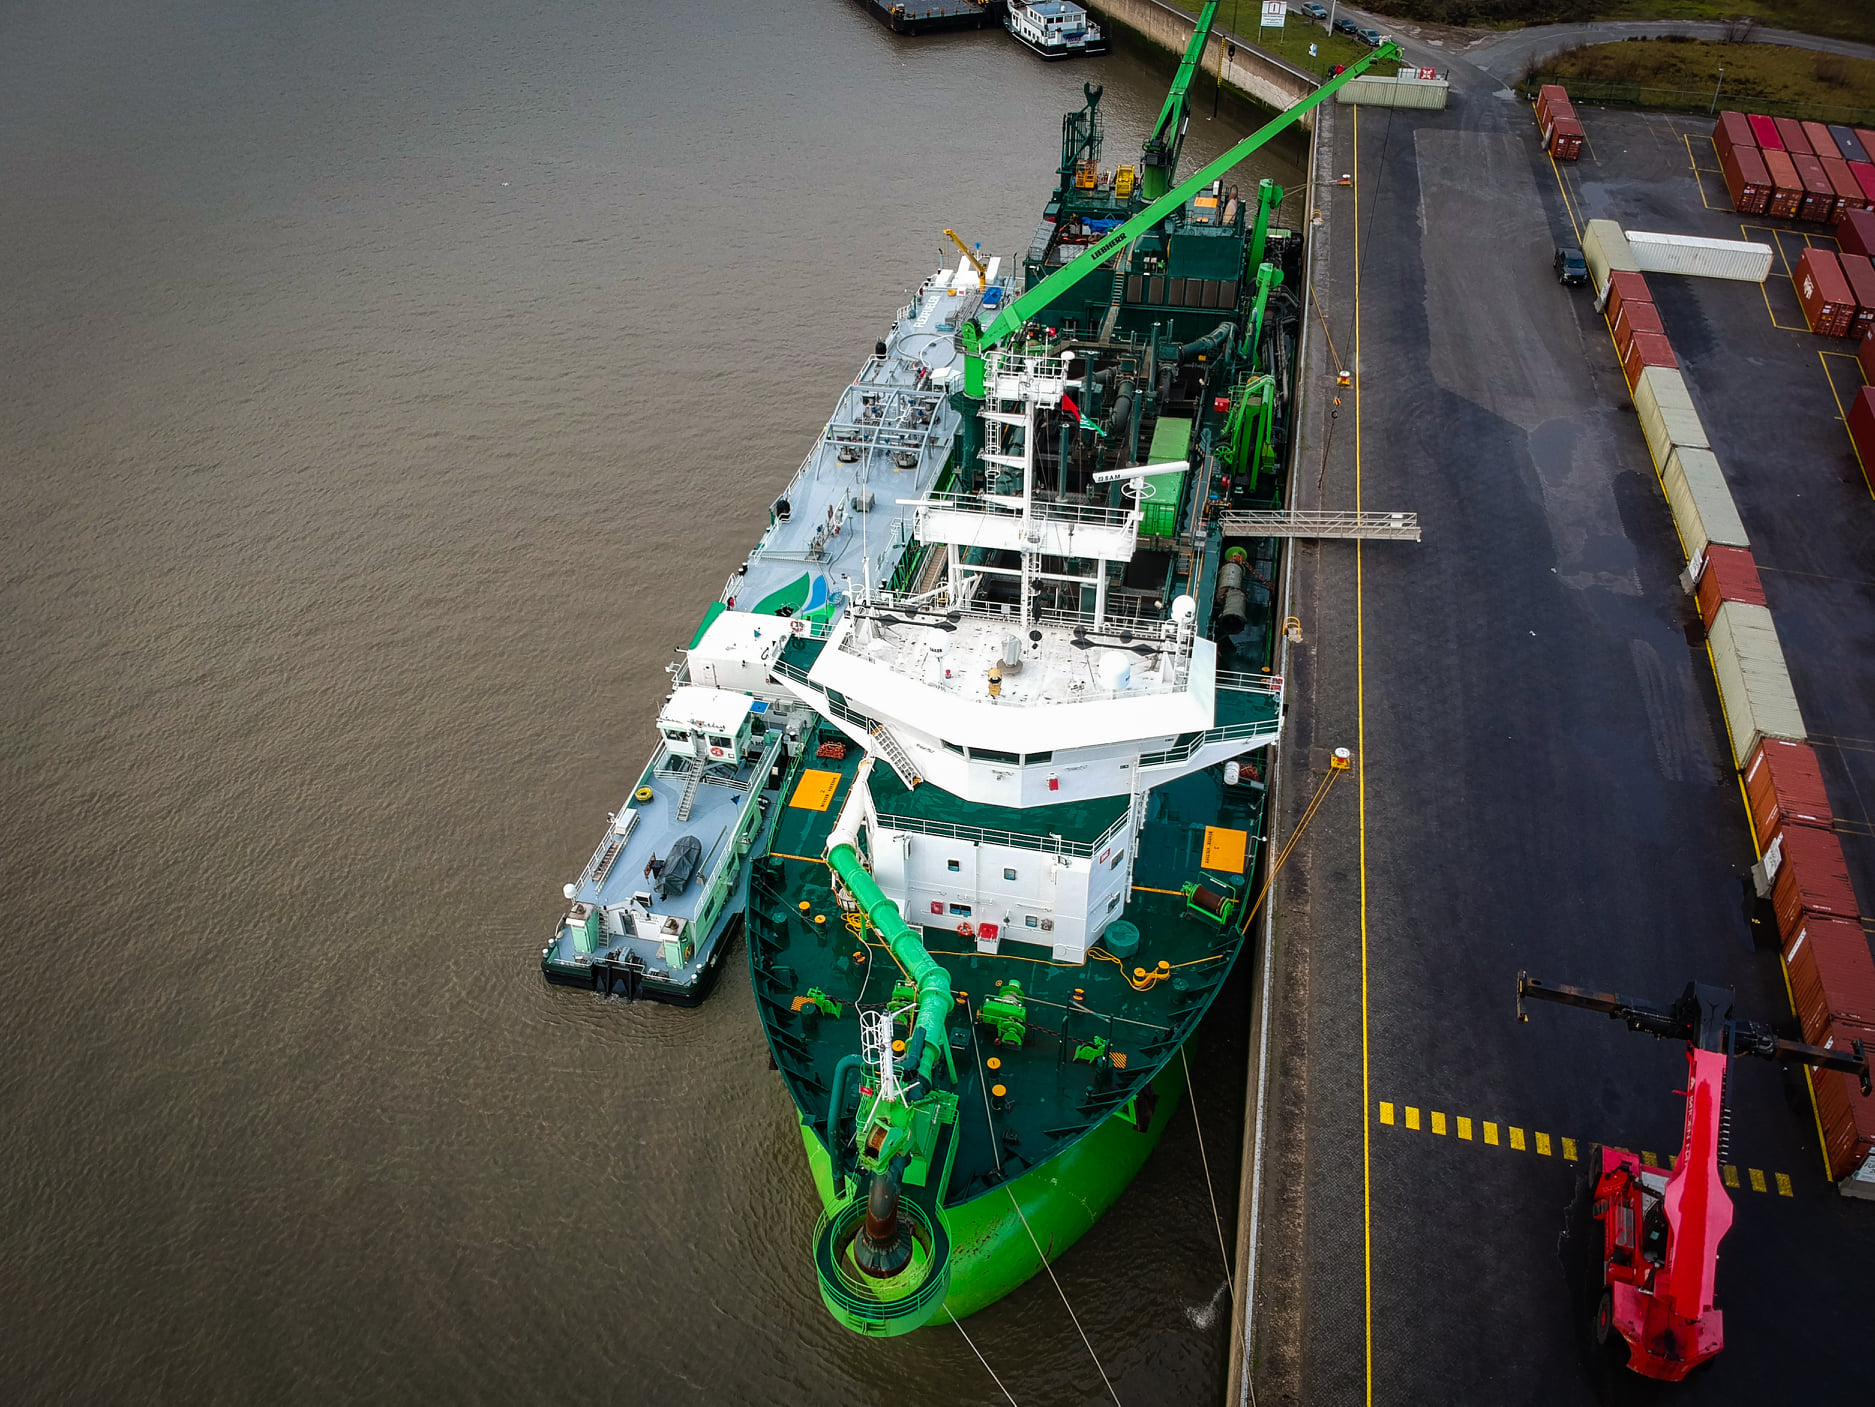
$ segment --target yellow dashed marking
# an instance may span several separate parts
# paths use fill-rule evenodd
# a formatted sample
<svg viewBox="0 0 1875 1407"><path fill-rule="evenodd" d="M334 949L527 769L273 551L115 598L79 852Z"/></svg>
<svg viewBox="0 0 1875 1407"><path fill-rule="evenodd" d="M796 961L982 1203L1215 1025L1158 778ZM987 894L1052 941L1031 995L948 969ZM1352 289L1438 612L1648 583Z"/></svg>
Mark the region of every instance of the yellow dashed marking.
<svg viewBox="0 0 1875 1407"><path fill-rule="evenodd" d="M1740 1186L1738 1171L1735 1165L1725 1164L1721 1168L1722 1180L1727 1187L1735 1189Z"/></svg>
<svg viewBox="0 0 1875 1407"><path fill-rule="evenodd" d="M1382 1102L1379 1106L1380 1112L1379 1116L1381 1124L1390 1126L1394 1124L1394 1105L1390 1102Z"/></svg>
<svg viewBox="0 0 1875 1407"><path fill-rule="evenodd" d="M1435 1111L1430 1113L1431 1131L1436 1135L1443 1136L1447 1134L1447 1127L1446 1114Z"/></svg>
<svg viewBox="0 0 1875 1407"><path fill-rule="evenodd" d="M1756 1192L1762 1193L1767 1191L1767 1181L1763 1171L1754 1167L1748 1170L1749 1177L1752 1189Z"/></svg>
<svg viewBox="0 0 1875 1407"><path fill-rule="evenodd" d="M1509 1127L1510 1146L1514 1151L1525 1151L1526 1143L1524 1130L1516 1126Z"/></svg>
<svg viewBox="0 0 1875 1407"><path fill-rule="evenodd" d="M1564 1136L1561 1140L1564 1158L1569 1161L1578 1161L1577 1143L1574 1139Z"/></svg>
<svg viewBox="0 0 1875 1407"><path fill-rule="evenodd" d="M1413 1106L1407 1106L1405 1110L1406 1126L1409 1130L1418 1130L1420 1126L1420 1110Z"/></svg>
<svg viewBox="0 0 1875 1407"><path fill-rule="evenodd" d="M1780 1172L1774 1174L1778 1195L1785 1197L1790 1197L1794 1196L1791 1180L1787 1174Z"/></svg>
<svg viewBox="0 0 1875 1407"><path fill-rule="evenodd" d="M1499 1135L1498 1124L1487 1121L1483 1123L1484 1139L1485 1143L1496 1147L1499 1143Z"/></svg>
<svg viewBox="0 0 1875 1407"><path fill-rule="evenodd" d="M1551 1138L1547 1133L1537 1132L1534 1136L1537 1153L1542 1156L1552 1156Z"/></svg>
<svg viewBox="0 0 1875 1407"><path fill-rule="evenodd" d="M1660 1166L1657 1155L1653 1152L1644 1150L1642 1154L1642 1161L1645 1166L1656 1168Z"/></svg>
<svg viewBox="0 0 1875 1407"><path fill-rule="evenodd" d="M1473 1136L1473 1126L1472 1121L1468 1116L1457 1116L1456 1122L1458 1137L1463 1140L1471 1140Z"/></svg>

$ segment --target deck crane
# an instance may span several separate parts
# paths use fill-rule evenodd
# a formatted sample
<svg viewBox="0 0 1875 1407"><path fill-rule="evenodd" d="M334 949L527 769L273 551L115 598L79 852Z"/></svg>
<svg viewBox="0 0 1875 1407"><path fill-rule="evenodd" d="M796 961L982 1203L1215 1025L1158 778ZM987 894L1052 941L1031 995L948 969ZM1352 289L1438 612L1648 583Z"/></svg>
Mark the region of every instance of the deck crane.
<svg viewBox="0 0 1875 1407"><path fill-rule="evenodd" d="M1208 0L1198 16L1192 35L1154 127L1144 144L1142 182L1142 194L1150 201L1164 195L1173 181L1189 115L1187 93L1200 65L1219 0Z"/></svg>
<svg viewBox="0 0 1875 1407"><path fill-rule="evenodd" d="M984 398L984 354L1020 331L1030 319L1095 272L1140 235L1157 226L1193 196L1376 64L1399 59L1401 52L1397 44L1388 40L1168 191L1149 201L1140 211L1090 244L1085 251L1016 298L1005 301L989 322L966 321L959 331L965 349L965 393L975 400Z"/></svg>
<svg viewBox="0 0 1875 1407"><path fill-rule="evenodd" d="M1691 982L1670 1006L1545 982L1518 974L1518 1020L1528 1021L1523 1002L1529 997L1604 1013L1637 1031L1687 1043L1688 1074L1682 1148L1671 1173L1646 1166L1631 1152L1603 1146L1589 1149L1590 1215L1601 1231L1588 1237L1600 1266L1594 1282L1593 1330L1598 1345L1626 1348L1628 1367L1645 1377L1677 1382L1723 1348L1722 1314L1714 1302L1718 1246L1731 1225L1734 1211L1720 1174L1731 1124L1726 1098L1730 1057L1741 1055L1801 1063L1858 1075L1865 1098L1871 1089L1868 1060L1859 1040L1848 1051L1815 1047L1780 1039L1769 1027L1735 1017L1732 990Z"/></svg>
<svg viewBox="0 0 1875 1407"><path fill-rule="evenodd" d="M980 292L987 287L987 266L953 229L947 228L943 232L957 247L976 273Z"/></svg>

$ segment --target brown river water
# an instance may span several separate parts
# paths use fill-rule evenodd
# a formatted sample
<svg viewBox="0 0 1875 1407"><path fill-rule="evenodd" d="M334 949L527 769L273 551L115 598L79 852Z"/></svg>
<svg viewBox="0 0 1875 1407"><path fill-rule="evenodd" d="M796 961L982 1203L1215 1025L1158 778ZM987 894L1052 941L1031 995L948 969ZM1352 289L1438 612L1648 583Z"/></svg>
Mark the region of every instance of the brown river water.
<svg viewBox="0 0 1875 1407"><path fill-rule="evenodd" d="M739 946L715 997L691 1012L546 988L537 961L560 898L646 754L671 661L906 291L936 266L946 225L1009 257L1026 247L1058 162L1060 119L1089 77L1105 84L1109 164L1136 151L1172 71L1161 54L1044 65L999 31L900 39L847 0L456 0L251 4L228 0L11 0L0 8L0 782L0 1187L0 1395L9 1401L967 1403L1004 1400L960 1333L947 1326L877 1343L841 1331L820 1306L807 1250L817 1211L788 1098L768 1067ZM1122 1402L1214 1400L1225 1377L1229 1300L1193 1122L1181 1116L1143 1175L1057 1272ZM1019 1403L1097 1401L1106 1392L1054 1286L1043 1276L965 1325ZM1193 1048L1198 1104L1229 1237L1242 1127L1243 996L1232 992ZM1202 84L1186 169L1250 128ZM1242 171L1298 184L1294 142Z"/></svg>

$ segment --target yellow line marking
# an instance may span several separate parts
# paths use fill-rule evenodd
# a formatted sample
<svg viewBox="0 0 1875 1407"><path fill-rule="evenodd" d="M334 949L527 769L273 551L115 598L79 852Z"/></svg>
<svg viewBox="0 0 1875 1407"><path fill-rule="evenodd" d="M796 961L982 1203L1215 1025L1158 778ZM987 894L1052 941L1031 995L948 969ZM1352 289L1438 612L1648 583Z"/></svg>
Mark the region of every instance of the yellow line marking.
<svg viewBox="0 0 1875 1407"><path fill-rule="evenodd" d="M1447 1126L1446 1115L1442 1112L1430 1112L1431 1132L1436 1135L1443 1136L1447 1134Z"/></svg>
<svg viewBox="0 0 1875 1407"><path fill-rule="evenodd" d="M1516 1126L1510 1126L1509 1130L1510 1146L1514 1151L1524 1151L1526 1147L1526 1142L1524 1130Z"/></svg>
<svg viewBox="0 0 1875 1407"><path fill-rule="evenodd" d="M1818 354L1824 368L1826 381L1832 393L1832 398L1838 409L1838 417L1844 424L1847 435L1847 413L1829 370L1827 357L1836 356L1856 362L1860 371L1859 358L1840 353L1831 353L1819 350ZM1862 462L1860 450L1851 435L1850 442L1852 451L1863 474L1865 486L1869 488L1871 497L1875 497L1875 484L1869 483L1874 476L1869 474L1867 465Z"/></svg>
<svg viewBox="0 0 1875 1407"><path fill-rule="evenodd" d="M1482 1126L1484 1141L1487 1145L1494 1146L1499 1145L1499 1127L1495 1122L1485 1121Z"/></svg>
<svg viewBox="0 0 1875 1407"><path fill-rule="evenodd" d="M1394 1105L1390 1102L1381 1102L1379 1116L1381 1124L1390 1126L1394 1124Z"/></svg>
<svg viewBox="0 0 1875 1407"><path fill-rule="evenodd" d="M1774 1174L1778 1196L1793 1197L1794 1193L1790 1177L1782 1172L1778 1172Z"/></svg>
<svg viewBox="0 0 1875 1407"><path fill-rule="evenodd" d="M1420 1110L1413 1106L1406 1106L1405 1110L1406 1128L1417 1131L1420 1127Z"/></svg>
<svg viewBox="0 0 1875 1407"><path fill-rule="evenodd" d="M1753 1191L1762 1193L1767 1191L1767 1183L1764 1171L1754 1167L1747 1170Z"/></svg>
<svg viewBox="0 0 1875 1407"><path fill-rule="evenodd" d="M1644 1150L1642 1154L1642 1160L1644 1165L1650 1167L1660 1167L1658 1157L1654 1152Z"/></svg>
<svg viewBox="0 0 1875 1407"><path fill-rule="evenodd" d="M1578 1154L1576 1141L1568 1136L1561 1139L1564 1159L1574 1162L1578 1160Z"/></svg>
<svg viewBox="0 0 1875 1407"><path fill-rule="evenodd" d="M1458 1138L1468 1141L1473 1138L1473 1127L1472 1120L1466 1116L1457 1116L1456 1122Z"/></svg>
<svg viewBox="0 0 1875 1407"><path fill-rule="evenodd" d="M1725 1163L1721 1168L1722 1181L1727 1187L1735 1189L1740 1185L1737 1166Z"/></svg>
<svg viewBox="0 0 1875 1407"><path fill-rule="evenodd" d="M1553 156L1546 151L1546 156L1551 166L1565 205L1565 210L1571 222L1572 229L1575 233L1577 244L1581 242L1581 227L1578 221L1562 174Z"/></svg>
<svg viewBox="0 0 1875 1407"><path fill-rule="evenodd" d="M1536 1132L1534 1136L1537 1153L1542 1156L1552 1156L1551 1136L1543 1132Z"/></svg>
<svg viewBox="0 0 1875 1407"><path fill-rule="evenodd" d="M1364 673L1364 559L1361 540L1356 540L1357 767L1359 900L1361 961L1361 1043L1362 1055L1365 1395L1366 1407L1372 1407L1374 1393L1373 1246L1371 1178L1371 1124L1365 1113L1371 1108L1368 975L1368 914L1366 854ZM1362 451L1362 388L1366 368L1362 357L1360 279L1361 269L1358 105L1351 107L1353 140L1352 165L1354 219L1354 270L1353 287L1354 321L1353 353L1357 372L1354 390L1355 470L1355 511L1362 511L1363 468Z"/></svg>

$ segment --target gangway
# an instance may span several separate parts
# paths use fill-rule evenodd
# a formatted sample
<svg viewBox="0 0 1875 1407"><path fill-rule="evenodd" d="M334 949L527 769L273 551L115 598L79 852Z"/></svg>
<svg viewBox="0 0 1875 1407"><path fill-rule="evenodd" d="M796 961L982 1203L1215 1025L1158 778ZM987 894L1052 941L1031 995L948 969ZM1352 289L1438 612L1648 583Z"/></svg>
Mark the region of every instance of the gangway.
<svg viewBox="0 0 1875 1407"><path fill-rule="evenodd" d="M1337 510L1281 510L1273 511L1235 511L1221 514L1217 521L1224 536L1231 537L1398 540L1421 541L1421 529L1417 512L1360 512Z"/></svg>

